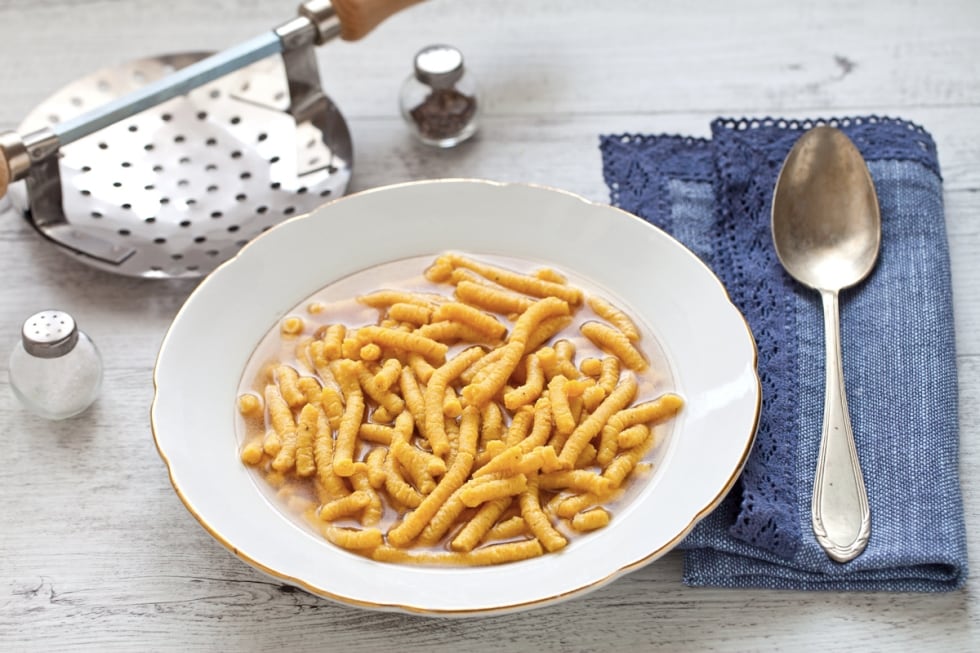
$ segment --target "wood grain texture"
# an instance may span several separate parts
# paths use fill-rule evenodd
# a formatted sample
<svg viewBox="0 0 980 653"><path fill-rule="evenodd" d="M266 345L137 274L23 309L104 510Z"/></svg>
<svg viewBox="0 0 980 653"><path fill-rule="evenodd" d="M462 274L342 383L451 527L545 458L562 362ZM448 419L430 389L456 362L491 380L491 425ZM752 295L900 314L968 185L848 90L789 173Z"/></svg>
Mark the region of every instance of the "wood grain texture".
<svg viewBox="0 0 980 653"><path fill-rule="evenodd" d="M770 650L965 651L980 649L980 604L976 579L962 592L933 595L696 590L680 585L681 557L676 553L585 596L535 611L468 620L441 620L353 609L311 596L254 571L210 537L176 498L150 435L151 372L160 340L194 283L128 280L84 267L46 244L25 222L10 212L0 216L0 438L0 651L174 650L521 651L669 650L730 651ZM356 150L354 190L402 181L451 176L526 181L567 189L598 201L608 200L597 146L600 133L675 132L704 135L716 115L824 116L875 113L914 119L933 134L939 147L952 256L960 403L962 477L971 559L978 559L976 535L980 519L980 299L980 68L980 4L973 0L928 3L915 0L831 0L817 4L709 1L431 0L390 18L359 43L330 43L318 52L324 85L350 122ZM128 59L182 50L221 49L295 16L295 0L0 0L0 128L14 128L33 106L71 79ZM51 305L70 311L99 345L107 363L104 392L92 410L66 423L49 423L26 414L7 387L6 359L25 316ZM397 113L397 90L420 46L442 41L458 46L482 84L485 114L479 137L452 151L435 151L413 142Z"/></svg>

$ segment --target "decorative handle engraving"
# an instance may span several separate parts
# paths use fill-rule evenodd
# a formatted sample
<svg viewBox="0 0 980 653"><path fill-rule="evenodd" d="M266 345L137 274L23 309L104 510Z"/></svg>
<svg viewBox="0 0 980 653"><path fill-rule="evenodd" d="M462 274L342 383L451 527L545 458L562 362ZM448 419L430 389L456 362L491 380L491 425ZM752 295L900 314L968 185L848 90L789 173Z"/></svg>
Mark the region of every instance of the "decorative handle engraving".
<svg viewBox="0 0 980 653"><path fill-rule="evenodd" d="M847 404L841 354L838 294L832 291L822 291L826 347L826 375L825 402L822 437L815 479L812 506L812 520L815 537L831 559L840 562L848 562L863 552L870 536L870 509L853 435Z"/></svg>

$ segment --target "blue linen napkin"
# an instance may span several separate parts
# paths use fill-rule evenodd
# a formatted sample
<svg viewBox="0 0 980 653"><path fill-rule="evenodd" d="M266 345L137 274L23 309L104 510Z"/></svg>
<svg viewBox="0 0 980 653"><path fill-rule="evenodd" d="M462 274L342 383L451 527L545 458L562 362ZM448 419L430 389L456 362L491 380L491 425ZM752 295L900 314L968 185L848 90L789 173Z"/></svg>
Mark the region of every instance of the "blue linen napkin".
<svg viewBox="0 0 980 653"><path fill-rule="evenodd" d="M949 259L942 199L942 182L934 142L923 128L902 120L872 116L824 120L716 119L710 140L678 136L610 135L600 137L604 175L613 203L666 230L711 266L749 322L757 342L763 402L756 442L737 485L718 509L698 524L686 540L684 583L693 586L751 587L812 590L949 591L963 586L967 575L965 529L958 475L957 384ZM876 267L862 284L841 293L842 348L849 409L871 508L871 535L866 551L844 565L830 560L816 542L810 523L810 504L822 422L824 383L824 339L820 295L792 280L779 264L770 236L771 195L783 161L800 134L818 123L841 127L865 157L877 190L883 223L882 247Z"/></svg>

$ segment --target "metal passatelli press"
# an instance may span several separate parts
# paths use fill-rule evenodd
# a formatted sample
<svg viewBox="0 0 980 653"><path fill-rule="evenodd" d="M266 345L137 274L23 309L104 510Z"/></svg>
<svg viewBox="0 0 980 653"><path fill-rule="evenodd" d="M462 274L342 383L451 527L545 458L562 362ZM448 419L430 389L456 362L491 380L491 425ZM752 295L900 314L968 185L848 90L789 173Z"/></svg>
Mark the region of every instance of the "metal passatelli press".
<svg viewBox="0 0 980 653"><path fill-rule="evenodd" d="M264 230L293 215L303 214L346 191L353 164L350 132L341 112L322 89L314 48L334 39L359 40L388 16L420 0L310 0L300 5L297 16L272 30L219 53L191 52L142 59L101 71L67 85L32 111L17 132L0 132L0 198L9 190L12 202L43 237L88 265L120 274L150 278L195 277L207 273Z"/></svg>

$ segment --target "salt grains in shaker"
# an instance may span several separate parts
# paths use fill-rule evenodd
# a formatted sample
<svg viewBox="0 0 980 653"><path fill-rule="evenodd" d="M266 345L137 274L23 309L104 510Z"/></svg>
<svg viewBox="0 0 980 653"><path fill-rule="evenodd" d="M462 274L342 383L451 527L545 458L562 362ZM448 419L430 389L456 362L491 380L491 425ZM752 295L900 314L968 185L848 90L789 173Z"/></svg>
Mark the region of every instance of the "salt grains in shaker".
<svg viewBox="0 0 980 653"><path fill-rule="evenodd" d="M90 337L78 329L74 319L66 312L55 310L46 310L32 316L23 324L21 340L10 355L9 368L10 382L18 399L31 411L47 419L60 420L79 414L92 404L98 395L102 380L102 359Z"/></svg>
<svg viewBox="0 0 980 653"><path fill-rule="evenodd" d="M414 61L414 73L405 80L402 86L399 99L402 114L415 135L424 143L446 148L454 146L472 136L477 128L478 100L475 80L464 68L462 55L458 49L447 45L431 45L418 52Z"/></svg>

